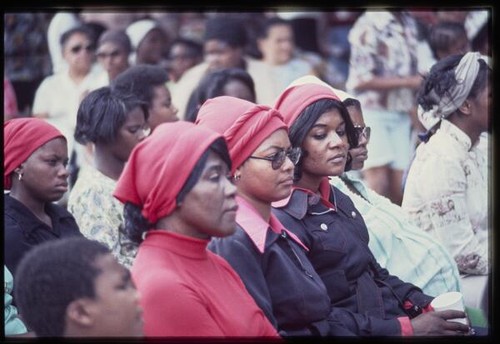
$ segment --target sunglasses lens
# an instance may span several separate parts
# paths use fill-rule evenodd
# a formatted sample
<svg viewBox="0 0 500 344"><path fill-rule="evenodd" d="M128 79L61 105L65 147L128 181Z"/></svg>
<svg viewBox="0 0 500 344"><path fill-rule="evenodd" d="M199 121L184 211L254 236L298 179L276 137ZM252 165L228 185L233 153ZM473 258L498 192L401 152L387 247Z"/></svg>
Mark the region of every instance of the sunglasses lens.
<svg viewBox="0 0 500 344"><path fill-rule="evenodd" d="M301 155L301 151L300 148L296 147L296 148L291 149L289 153L288 152L288 156L294 165L296 165L297 164L299 160Z"/></svg>
<svg viewBox="0 0 500 344"><path fill-rule="evenodd" d="M370 127L365 127L365 136L368 141L370 139L371 129Z"/></svg>
<svg viewBox="0 0 500 344"><path fill-rule="evenodd" d="M279 169L283 164L285 160L286 156L286 152L285 151L281 151L276 154L275 154L273 159L272 162L272 168L275 170Z"/></svg>
<svg viewBox="0 0 500 344"><path fill-rule="evenodd" d="M75 54L79 53L79 52L82 48L82 46L78 45L79 46L75 46L71 48L71 52Z"/></svg>

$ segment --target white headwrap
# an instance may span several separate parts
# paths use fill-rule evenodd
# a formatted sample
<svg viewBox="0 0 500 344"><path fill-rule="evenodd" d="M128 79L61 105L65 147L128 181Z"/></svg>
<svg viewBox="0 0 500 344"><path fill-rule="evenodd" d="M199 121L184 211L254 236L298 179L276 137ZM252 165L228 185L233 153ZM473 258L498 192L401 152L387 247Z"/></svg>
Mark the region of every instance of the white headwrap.
<svg viewBox="0 0 500 344"><path fill-rule="evenodd" d="M144 19L135 22L131 24L127 27L126 32L129 37L132 44L133 49L136 50L140 43L149 32L154 28L158 27L158 24L154 20L148 19Z"/></svg>
<svg viewBox="0 0 500 344"><path fill-rule="evenodd" d="M295 80L291 83L288 85L287 89L294 86L305 84L317 84L325 86L331 89L339 98L342 102L348 98L350 98L357 99L344 91L334 88L327 83L323 81L317 77L312 75L306 75Z"/></svg>
<svg viewBox="0 0 500 344"><path fill-rule="evenodd" d="M486 56L484 56L477 52L469 52L463 56L454 71L457 84L440 98L439 103L435 105L428 111L424 111L422 107L418 104L417 113L418 117L423 126L428 130L435 126L439 121L457 110L464 102L467 98L476 79L480 68L479 59L483 59L487 63L489 62ZM431 91L437 99L439 97L432 91Z"/></svg>

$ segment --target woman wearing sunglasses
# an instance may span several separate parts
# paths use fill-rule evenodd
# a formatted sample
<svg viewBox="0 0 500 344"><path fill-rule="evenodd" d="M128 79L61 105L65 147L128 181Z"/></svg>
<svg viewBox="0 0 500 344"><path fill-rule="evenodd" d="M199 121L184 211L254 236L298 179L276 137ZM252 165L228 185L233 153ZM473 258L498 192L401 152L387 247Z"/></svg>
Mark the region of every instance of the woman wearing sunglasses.
<svg viewBox="0 0 500 344"><path fill-rule="evenodd" d="M206 101L199 110L196 123L222 133L227 141L232 162L231 174L238 193L236 198L239 208L236 216L237 228L234 235L224 238L214 238L208 247L227 260L239 274L249 292L282 336L329 335L350 335L350 331L345 331L330 314L330 301L323 283L307 259L305 246L295 235L287 230L271 212L271 203L287 197L292 189L294 164L300 159L300 148L291 148L287 133L287 128L278 112L266 106L256 104L237 98L226 96L220 96Z"/></svg>
<svg viewBox="0 0 500 344"><path fill-rule="evenodd" d="M432 297L422 293L419 288L392 275L378 264L368 246L369 236L363 218L347 196L329 184L328 177L342 174L345 168L349 148L358 146L358 138L346 108L334 92L328 87L311 83L291 87L284 91L275 104L275 108L283 114L285 121L289 126L289 136L293 147L301 147L303 154L295 170L294 188L290 197L280 202L274 203L276 216L290 230L294 232L309 249L308 258L324 282L331 300L333 314L347 329L361 336L416 335L464 335L469 331L469 327L460 323L445 320L465 316L464 312L454 311L431 312L429 307Z"/></svg>

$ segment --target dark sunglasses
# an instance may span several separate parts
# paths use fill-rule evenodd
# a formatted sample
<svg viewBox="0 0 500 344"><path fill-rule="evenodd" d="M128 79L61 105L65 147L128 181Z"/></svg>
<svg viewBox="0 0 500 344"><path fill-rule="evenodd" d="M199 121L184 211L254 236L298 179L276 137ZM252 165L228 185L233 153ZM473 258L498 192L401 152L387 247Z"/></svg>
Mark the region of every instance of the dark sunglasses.
<svg viewBox="0 0 500 344"><path fill-rule="evenodd" d="M366 126L354 126L355 131L359 141L363 135L365 137L367 141L369 141L371 132L371 128Z"/></svg>
<svg viewBox="0 0 500 344"><path fill-rule="evenodd" d="M94 46L92 44L85 46L79 45L73 46L75 47L70 48L70 50L73 54L77 54L83 49L84 49L88 52L90 52L94 50Z"/></svg>
<svg viewBox="0 0 500 344"><path fill-rule="evenodd" d="M262 157L250 156L249 158L264 160L271 161L271 165L274 170L279 169L284 163L287 156L295 166L297 164L301 156L301 147L294 147L296 148L291 148L287 150L281 150L269 157Z"/></svg>

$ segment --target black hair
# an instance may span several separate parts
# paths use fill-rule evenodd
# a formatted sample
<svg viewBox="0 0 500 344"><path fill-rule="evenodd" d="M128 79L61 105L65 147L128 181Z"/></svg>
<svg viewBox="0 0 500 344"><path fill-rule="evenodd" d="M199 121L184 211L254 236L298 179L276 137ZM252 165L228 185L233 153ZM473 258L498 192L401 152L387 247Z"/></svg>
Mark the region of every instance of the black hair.
<svg viewBox="0 0 500 344"><path fill-rule="evenodd" d="M205 42L213 39L223 41L233 48L244 48L247 44L248 39L246 30L240 19L231 17L217 16L208 19L205 26L204 41Z"/></svg>
<svg viewBox="0 0 500 344"><path fill-rule="evenodd" d="M285 19L278 17L269 17L264 20L260 28L257 33L257 39L263 39L268 37L270 29L274 26L281 25L285 25L289 26L292 31L292 26L291 22Z"/></svg>
<svg viewBox="0 0 500 344"><path fill-rule="evenodd" d="M129 113L137 107L141 107L147 120L149 113L145 104L134 95L130 93L120 92L109 87L102 87L89 93L82 101L79 106L77 114L77 122L74 137L77 142L84 144L89 142L106 144L111 143L116 139L118 131L125 122Z"/></svg>
<svg viewBox="0 0 500 344"><path fill-rule="evenodd" d="M424 81L419 90L417 96L417 101L424 111L428 111L435 105L439 104L442 97L449 93L458 83L455 77L455 69L464 55L463 53L458 55L452 55L444 58L433 65L428 75L424 77ZM484 60L480 59L479 62L480 66L478 74L467 98L476 98L481 91L487 86L489 79L491 70Z"/></svg>
<svg viewBox="0 0 500 344"><path fill-rule="evenodd" d="M181 45L185 46L188 50L189 58L198 58L202 59L203 57L203 48L202 44L195 41L191 39L180 37L175 39L174 39L170 45L168 50L170 55L170 53L172 49L175 45Z"/></svg>
<svg viewBox="0 0 500 344"><path fill-rule="evenodd" d="M463 24L458 22L441 22L436 24L431 28L429 38L429 45L433 53L435 58L438 59L437 51L449 51L451 45L455 43L460 37L464 38L468 40L467 35L465 28Z"/></svg>
<svg viewBox="0 0 500 344"><path fill-rule="evenodd" d="M119 45L123 49L125 54L130 54L132 50L132 46L129 37L124 30L105 30L99 38L98 42L98 46L102 45L109 42Z"/></svg>
<svg viewBox="0 0 500 344"><path fill-rule="evenodd" d="M356 147L358 142L353 123L345 106L340 100L326 99L320 99L307 106L289 128L289 137L293 147L302 147L303 142L305 139L307 134L320 117L326 112L337 109L345 123L348 142L351 147ZM302 177L302 164L308 153L307 151L303 151L303 153L295 168L294 175L294 180L297 181Z"/></svg>
<svg viewBox="0 0 500 344"><path fill-rule="evenodd" d="M345 99L344 99L343 103L346 108L350 106L356 107L355 108L359 111L361 111L362 110L360 101L356 99L352 98L347 98Z"/></svg>
<svg viewBox="0 0 500 344"><path fill-rule="evenodd" d="M66 325L65 320L68 305L75 300L81 298L95 298L95 281L101 272L96 266L96 260L101 256L112 253L106 246L98 242L82 237L71 237L48 241L40 244L31 249L22 259L16 271L15 278L16 286L14 291L16 303L20 313L29 328L35 332L37 336L52 337L60 337L64 335Z"/></svg>
<svg viewBox="0 0 500 344"><path fill-rule="evenodd" d="M88 26L84 25L81 25L70 29L62 34L60 38L60 43L61 47L64 47L70 37L77 33L86 35L91 41L93 46L95 46L96 41L95 40L95 34Z"/></svg>
<svg viewBox="0 0 500 344"><path fill-rule="evenodd" d="M201 156L195 165L190 175L179 192L176 198L176 204L180 205L186 196L198 182L207 161L208 157L210 151L218 155L227 165L230 170L231 166L231 160L225 140L222 138L218 138L213 142ZM122 233L134 243L139 244L143 241L142 237L144 233L153 228L156 224L150 223L141 213L142 209L138 206L127 201L124 206L124 223L119 229Z"/></svg>
<svg viewBox="0 0 500 344"><path fill-rule="evenodd" d="M148 64L140 64L131 67L119 74L112 82L110 87L114 90L117 90L124 93L132 93L142 101L148 104L148 107L151 107L154 96L154 88L158 86L165 85L168 80L169 80L167 72L162 68L160 66Z"/></svg>
<svg viewBox="0 0 500 344"><path fill-rule="evenodd" d="M186 111L185 120L188 121L195 122L199 108L208 99L224 95L224 87L230 82L236 80L241 82L249 88L252 94L253 99L249 100L255 103L256 96L254 82L249 73L242 69L238 68L225 68L210 73L205 76L191 94L186 107Z"/></svg>

